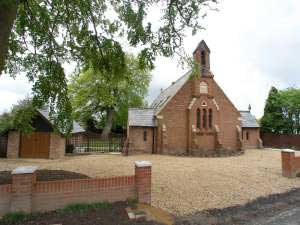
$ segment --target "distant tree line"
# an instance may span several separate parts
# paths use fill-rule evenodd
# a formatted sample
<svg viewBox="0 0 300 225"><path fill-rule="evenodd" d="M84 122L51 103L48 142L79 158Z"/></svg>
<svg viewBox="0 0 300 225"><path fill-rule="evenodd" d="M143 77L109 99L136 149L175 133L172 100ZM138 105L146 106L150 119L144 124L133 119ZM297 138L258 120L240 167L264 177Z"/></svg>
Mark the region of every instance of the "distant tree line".
<svg viewBox="0 0 300 225"><path fill-rule="evenodd" d="M261 120L261 127L262 131L266 133L287 134L300 134L300 89L293 88L289 88L284 90L278 90L274 87L272 87L269 93L268 99L267 99L264 111L264 115Z"/></svg>

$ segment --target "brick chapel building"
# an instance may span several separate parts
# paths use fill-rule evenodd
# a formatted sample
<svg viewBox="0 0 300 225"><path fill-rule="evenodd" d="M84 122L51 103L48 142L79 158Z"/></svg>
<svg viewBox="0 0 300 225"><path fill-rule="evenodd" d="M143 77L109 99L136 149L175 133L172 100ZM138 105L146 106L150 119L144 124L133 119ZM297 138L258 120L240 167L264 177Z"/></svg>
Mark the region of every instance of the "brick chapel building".
<svg viewBox="0 0 300 225"><path fill-rule="evenodd" d="M239 153L245 148L257 148L262 146L260 135L260 128L254 116L248 111L238 111L230 100L215 81L214 76L210 69L210 50L204 41L201 41L194 52L193 55L197 63L201 64L201 76L191 76L191 72L186 73L170 86L161 92L148 109L129 109L127 137L129 154L142 153L153 153L183 155L198 155L202 156L219 155L229 155Z"/></svg>

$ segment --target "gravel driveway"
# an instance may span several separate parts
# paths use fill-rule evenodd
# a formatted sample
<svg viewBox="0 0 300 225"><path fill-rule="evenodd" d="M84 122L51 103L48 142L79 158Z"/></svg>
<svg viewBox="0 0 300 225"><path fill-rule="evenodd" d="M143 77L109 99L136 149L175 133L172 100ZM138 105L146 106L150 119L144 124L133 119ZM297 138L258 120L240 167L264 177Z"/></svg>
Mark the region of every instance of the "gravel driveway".
<svg viewBox="0 0 300 225"><path fill-rule="evenodd" d="M94 177L129 175L134 174L134 160L148 160L152 162L153 166L152 201L153 205L159 207L177 215L185 215L193 213L197 211L212 208L222 208L238 204L243 204L258 197L276 193L284 192L294 187L300 187L300 179L289 179L281 176L281 166L280 151L265 150L247 150L245 154L241 156L222 158L200 158L180 157L157 155L144 155L124 157L119 155L95 155L66 157L65 159L53 160L20 159L16 160L0 159L0 171L13 169L21 165L38 165L40 169L56 169L67 170L82 173Z"/></svg>

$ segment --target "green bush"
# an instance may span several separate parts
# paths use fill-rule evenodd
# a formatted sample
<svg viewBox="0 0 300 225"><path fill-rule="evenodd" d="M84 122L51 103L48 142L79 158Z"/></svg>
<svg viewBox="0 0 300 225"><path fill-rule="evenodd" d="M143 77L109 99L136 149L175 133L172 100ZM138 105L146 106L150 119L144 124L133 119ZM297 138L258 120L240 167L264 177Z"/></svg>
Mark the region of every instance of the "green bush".
<svg viewBox="0 0 300 225"><path fill-rule="evenodd" d="M23 212L15 212L13 213L9 213L3 216L1 220L1 222L4 222L4 224L13 224L17 222L23 221L29 219L31 219L39 215L40 214L36 213L27 214Z"/></svg>
<svg viewBox="0 0 300 225"><path fill-rule="evenodd" d="M92 209L99 209L110 208L112 207L111 203L105 202L99 202L97 203L90 203L92 204L81 203L71 204L61 209L58 209L57 212L62 214L73 213L84 213Z"/></svg>
<svg viewBox="0 0 300 225"><path fill-rule="evenodd" d="M136 208L138 203L138 199L136 198L128 198L127 200L127 204L132 208Z"/></svg>

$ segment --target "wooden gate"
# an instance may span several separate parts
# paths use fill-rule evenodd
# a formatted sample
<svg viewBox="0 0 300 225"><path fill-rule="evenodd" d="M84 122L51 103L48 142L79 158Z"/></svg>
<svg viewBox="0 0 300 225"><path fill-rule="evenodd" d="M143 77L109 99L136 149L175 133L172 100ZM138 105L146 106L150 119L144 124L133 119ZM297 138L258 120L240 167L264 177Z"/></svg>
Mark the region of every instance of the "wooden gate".
<svg viewBox="0 0 300 225"><path fill-rule="evenodd" d="M35 132L30 135L21 134L20 153L20 157L25 158L49 158L50 142L50 133L46 132Z"/></svg>

